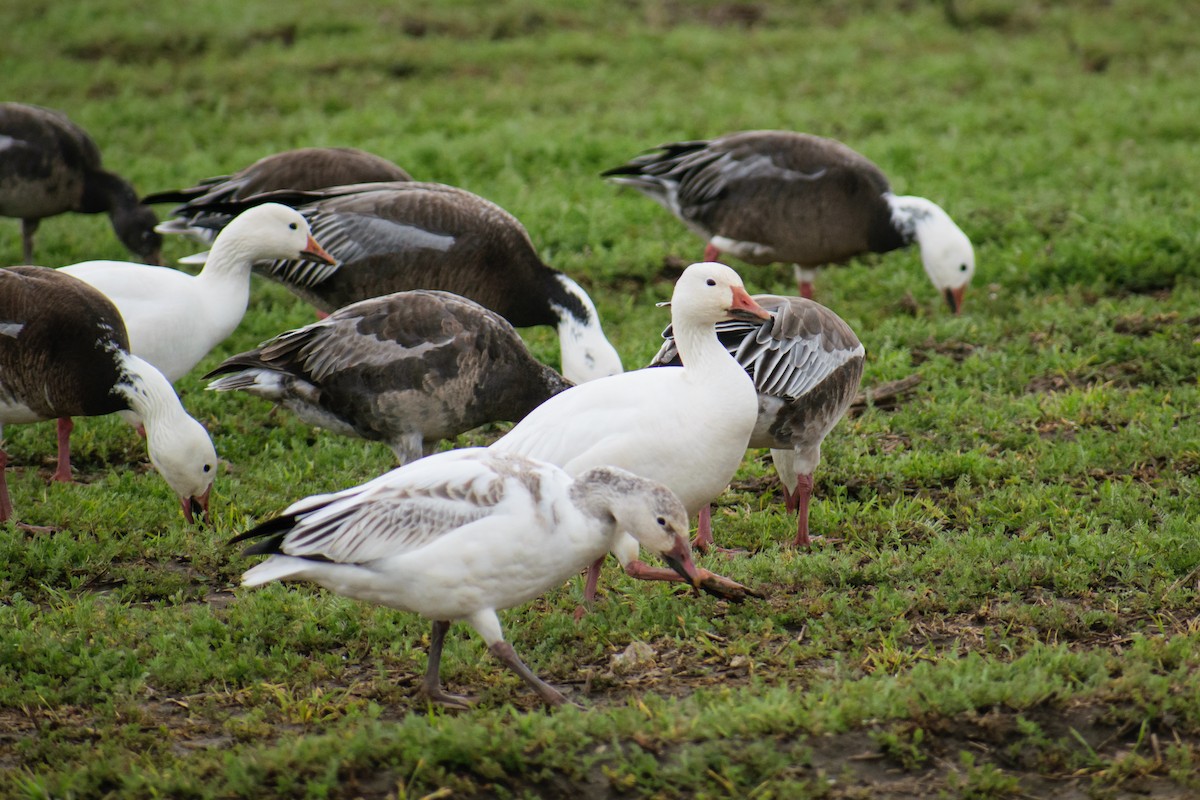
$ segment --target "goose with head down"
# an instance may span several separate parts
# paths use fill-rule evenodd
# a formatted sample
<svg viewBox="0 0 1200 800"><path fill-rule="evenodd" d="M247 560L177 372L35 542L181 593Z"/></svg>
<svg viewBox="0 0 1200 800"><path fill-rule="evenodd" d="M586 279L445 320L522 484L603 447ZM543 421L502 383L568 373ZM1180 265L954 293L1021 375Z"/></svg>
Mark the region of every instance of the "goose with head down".
<svg viewBox="0 0 1200 800"><path fill-rule="evenodd" d="M0 426L74 416L96 416L130 409L144 420L150 460L180 499L185 517L192 522L194 513L208 516L208 503L218 461L213 446L202 425L187 414L166 378L150 364L128 352L128 339L118 311L108 299L86 283L55 270L29 265L0 270ZM0 449L0 522L10 518L13 510L3 470L8 456ZM60 438L60 464L66 442Z"/></svg>
<svg viewBox="0 0 1200 800"><path fill-rule="evenodd" d="M799 513L794 546L810 545L808 518L814 471L820 462L820 445L854 400L864 369L865 349L849 325L827 308L806 298L756 295L752 298L772 316L768 322L728 321L716 325L720 341L750 376L758 393L758 417L749 441L749 448L769 448L782 483L786 509ZM679 365L680 355L671 327L664 332L665 343L651 363L651 367ZM707 549L712 538L695 541L697 549Z"/></svg>
<svg viewBox="0 0 1200 800"><path fill-rule="evenodd" d="M922 197L893 195L886 175L870 160L838 141L797 132L757 130L726 135L717 139L666 144L602 174L615 183L632 187L664 206L707 242L704 258L714 260L726 252L750 264L794 263L800 295L810 299L817 269L869 252L883 253L917 243L927 276L955 314L961 311L965 291L975 271L975 255L969 239L940 206Z"/></svg>
<svg viewBox="0 0 1200 800"><path fill-rule="evenodd" d="M23 261L33 264L33 237L42 219L68 212L107 214L120 241L139 258L154 264L160 263L162 238L155 230L157 219L152 209L139 203L136 191L125 179L103 168L99 148L87 132L58 111L33 105L0 102L0 216L21 218Z"/></svg>
<svg viewBox="0 0 1200 800"><path fill-rule="evenodd" d="M227 358L205 378L219 377L207 388L218 391L240 390L283 404L305 421L341 434L387 443L402 464L420 457L438 439L454 437L487 422L519 420L543 401L572 385L554 370L536 361L515 329L499 315L463 297L445 292L419 290L397 293L352 304L315 323L281 334L253 350Z"/></svg>
<svg viewBox="0 0 1200 800"><path fill-rule="evenodd" d="M247 198L238 204L216 203L211 216L196 213L192 225L220 224L225 213L269 200L298 208L337 263L324 265L302 257L286 258L259 266L258 272L281 283L325 313L361 300L401 291L428 289L458 293L499 314L517 328L545 325L556 327L560 341L562 374L574 384L622 372L619 356L604 334L595 305L581 285L542 262L521 222L497 205L464 190L435 183L397 182L352 185L305 192L278 191Z"/></svg>
<svg viewBox="0 0 1200 800"><path fill-rule="evenodd" d="M410 463L362 485L341 492L311 497L293 504L280 514L232 540L262 539L244 552L271 556L242 575L244 586L257 586L274 580L305 580L353 598L420 614L434 621L422 692L433 702L452 707L467 707L473 699L445 692L438 678L444 637L453 621L465 620L483 637L491 653L525 681L548 706L567 702L561 692L535 676L504 639L496 611L525 603L568 579L611 548L616 538L630 532L643 547L662 556L683 580L695 585L700 579L687 542L687 513L676 497L663 486L613 467L597 467L572 478L559 468L522 457L479 448L443 452Z"/></svg>
<svg viewBox="0 0 1200 800"><path fill-rule="evenodd" d="M664 484L677 494L691 514L697 514L702 537L709 526L708 503L725 489L740 463L756 421L758 404L753 382L717 338L715 324L728 319L764 320L770 316L747 294L735 270L719 263L689 265L677 282L670 302L672 323L684 366L640 370L576 386L546 401L490 447L497 452L512 453L557 464L573 475L599 465L613 465ZM637 543L626 537L612 551L629 574L650 580L675 580L675 575L648 567L637 560ZM703 585L718 592L744 593L746 588L708 572ZM594 595L599 562L589 574L587 599Z"/></svg>

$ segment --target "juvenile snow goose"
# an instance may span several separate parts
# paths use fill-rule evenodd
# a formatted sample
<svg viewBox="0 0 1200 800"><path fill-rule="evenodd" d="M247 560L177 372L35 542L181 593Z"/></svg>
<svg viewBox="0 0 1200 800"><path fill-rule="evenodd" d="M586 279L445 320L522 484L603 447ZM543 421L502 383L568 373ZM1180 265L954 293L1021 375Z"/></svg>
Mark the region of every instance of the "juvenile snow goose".
<svg viewBox="0 0 1200 800"><path fill-rule="evenodd" d="M547 398L571 386L557 372L535 360L514 328L504 318L461 296L445 292L415 290L354 303L319 322L284 333L250 351L230 357L205 377L223 376L207 387L217 391L242 390L287 406L305 422L342 434L387 443L402 465L420 457L427 446L439 439L452 437L490 421L518 421Z"/></svg>
<svg viewBox="0 0 1200 800"><path fill-rule="evenodd" d="M194 276L176 269L114 261L90 261L64 267L59 270L85 281L109 297L118 308L128 329L131 352L155 365L171 382L179 379L236 329L246 310L250 288L251 264L264 259L304 257L327 265L334 262L313 237L304 218L292 208L278 204L266 204L246 210L221 231L201 272Z"/></svg>
<svg viewBox="0 0 1200 800"><path fill-rule="evenodd" d="M305 215L313 231L337 261L327 266L293 258L262 266L259 272L282 283L324 313L363 299L411 289L434 289L462 295L502 315L516 327L547 325L556 327L560 339L562 374L576 384L621 372L620 357L604 335L593 301L577 283L542 262L521 223L498 206L465 190L434 183L407 182L352 185L308 192L271 192L248 199L233 209L268 200L295 206ZM195 224L206 225L206 216L196 215ZM226 214L231 208L225 203L216 210Z"/></svg>
<svg viewBox="0 0 1200 800"><path fill-rule="evenodd" d="M118 311L106 297L83 282L50 268L19 266L0 270L0 426L65 417L102 415L129 408L144 420L150 460L178 496L185 516L190 523L197 512L208 518L209 499L217 461L213 445L203 427L186 413L167 379L150 364L129 353L127 336ZM0 449L0 521L9 520L13 511L3 469L8 456Z"/></svg>
<svg viewBox="0 0 1200 800"><path fill-rule="evenodd" d="M139 203L134 188L121 177L102 168L100 152L94 140L81 128L60 112L37 106L10 102L0 104L0 216L21 218L23 261L34 264L33 249L34 235L42 219L71 211L83 213L107 213L120 242L141 259L156 264L161 262L161 236L154 230L157 220L153 210Z"/></svg>
<svg viewBox="0 0 1200 800"><path fill-rule="evenodd" d="M827 308L806 298L756 295L752 298L772 316L770 322L756 323L733 321L718 323L716 331L721 342L751 377L758 393L758 418L748 443L750 448L771 448L772 459L781 480L787 510L799 512L794 546L810 545L808 514L815 468L820 464L820 444L848 409L857 392L864 368L865 350L855 333L843 320ZM665 342L650 366L678 366L680 358L671 327L664 334ZM698 549L710 547L712 540L699 538L694 544Z"/></svg>
<svg viewBox="0 0 1200 800"><path fill-rule="evenodd" d="M398 468L363 485L337 493L314 496L291 505L280 516L259 525L232 540L263 538L244 552L272 556L242 575L243 586L256 586L275 580L309 580L339 594L426 616L433 621L428 663L421 690L432 701L452 707L468 707L472 699L446 692L440 684L439 669L444 637L452 621L465 620L484 638L490 652L523 679L547 705L557 706L567 701L558 690L536 677L504 639L496 611L524 603L560 584L606 552L626 530L647 549L660 554L683 579L694 584L700 579L687 543L687 512L667 488L613 467L594 468L572 478L555 466L479 448L442 452Z"/></svg>
<svg viewBox="0 0 1200 800"><path fill-rule="evenodd" d="M267 156L232 174L208 178L191 187L154 193L142 199L145 204L173 202L182 204L172 210L174 216L157 227L161 233L186 234L206 244L211 243L217 230L231 219L231 215L220 215L213 210L213 205L228 202L237 202L261 193L279 190L309 190L349 184L413 180L407 172L387 159L359 149L343 147L311 147L285 151ZM210 219L205 227L194 226L191 222L196 215L206 215Z"/></svg>
<svg viewBox="0 0 1200 800"><path fill-rule="evenodd" d="M717 338L715 323L732 319L765 320L770 315L748 296L735 270L715 262L689 265L677 282L670 302L672 323L684 366L639 370L576 386L546 401L490 447L493 451L518 454L556 464L574 476L595 466L612 465L662 483L678 495L690 513L698 515L701 537L709 536L708 503L725 489L740 463L756 421L758 402L753 382ZM651 580L675 580L675 574L640 563L636 541L625 536L612 551L630 576ZM744 591L744 587L708 573L705 585L715 590ZM599 561L589 573L585 596L593 600Z"/></svg>
<svg viewBox="0 0 1200 800"><path fill-rule="evenodd" d="M840 142L807 134L784 131L748 131L711 140L670 143L601 174L617 184L631 186L665 207L696 233L708 240L704 258L713 260L725 252L751 264L794 263L800 294L810 299L817 268L869 252L884 253L917 242L927 276L955 313L961 311L965 290L975 271L974 251L967 236L938 205L922 197L892 195L887 178L875 164Z"/></svg>

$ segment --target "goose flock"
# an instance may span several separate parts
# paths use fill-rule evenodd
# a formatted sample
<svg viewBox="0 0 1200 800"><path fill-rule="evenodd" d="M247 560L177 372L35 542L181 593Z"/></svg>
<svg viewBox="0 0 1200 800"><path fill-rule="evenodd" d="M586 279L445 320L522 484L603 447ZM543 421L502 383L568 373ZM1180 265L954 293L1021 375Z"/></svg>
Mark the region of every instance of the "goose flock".
<svg viewBox="0 0 1200 800"><path fill-rule="evenodd" d="M649 196L706 239L705 258L683 270L670 296L670 321L658 353L647 367L626 372L583 285L543 262L522 223L491 201L450 185L419 181L390 161L354 148L306 148L268 155L239 171L138 198L129 183L102 168L96 142L57 110L0 102L0 215L21 219L23 265L0 269L0 425L58 419L58 480L69 481L71 417L119 413L144 434L151 462L178 496L187 522L207 519L218 458L207 430L187 413L172 386L229 338L249 312L251 272L281 283L313 308L320 319L226 358L206 375L214 392L242 391L283 406L310 425L390 446L400 466L361 485L299 500L232 540L253 542L244 553L269 556L241 576L244 586L303 580L354 598L426 616L433 624L422 694L441 706L467 707L472 699L446 692L438 676L442 647L451 622L467 621L492 653L550 706L568 702L563 693L538 678L505 642L497 613L538 596L586 569L585 600L594 602L602 563L610 552L629 576L682 583L733 602L760 595L753 589L694 564L691 551L714 546L710 505L727 487L749 448L770 448L788 510L798 514L794 547L811 545L808 512L821 446L859 391L866 353L856 334L836 313L812 300L814 271L867 252L884 252L917 243L928 278L956 314L976 267L970 240L940 207L924 198L895 196L877 166L839 142L787 131L748 131L714 139L664 144L602 175ZM42 218L70 211L109 213L118 237L142 263L111 261L33 267L33 233ZM793 263L801 296L751 295L722 252L749 264ZM189 236L210 249L184 261L202 266L196 275L158 264L162 234ZM515 328L552 325L560 338L560 371L536 360ZM439 442L500 420L515 425L487 447L432 452ZM18 523L0 468L0 522ZM161 224L150 205L178 204ZM642 560L642 548L667 563L660 568ZM688 541L689 517L698 523L694 542Z"/></svg>

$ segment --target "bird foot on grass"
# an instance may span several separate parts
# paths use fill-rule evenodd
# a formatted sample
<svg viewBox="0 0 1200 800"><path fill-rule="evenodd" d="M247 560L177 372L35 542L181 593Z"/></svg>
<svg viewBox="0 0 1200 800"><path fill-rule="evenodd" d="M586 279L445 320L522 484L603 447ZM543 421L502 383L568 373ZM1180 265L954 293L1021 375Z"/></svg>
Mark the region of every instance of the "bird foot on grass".
<svg viewBox="0 0 1200 800"><path fill-rule="evenodd" d="M478 697L449 693L439 688L437 689L422 689L421 692L430 702L448 709L461 710L470 710L478 701Z"/></svg>

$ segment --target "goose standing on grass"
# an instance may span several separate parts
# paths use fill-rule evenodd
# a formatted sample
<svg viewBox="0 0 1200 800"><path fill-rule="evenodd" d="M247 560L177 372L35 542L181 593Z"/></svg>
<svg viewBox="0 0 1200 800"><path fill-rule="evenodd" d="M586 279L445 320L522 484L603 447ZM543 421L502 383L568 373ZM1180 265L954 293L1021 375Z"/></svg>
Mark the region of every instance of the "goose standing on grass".
<svg viewBox="0 0 1200 800"><path fill-rule="evenodd" d="M145 204L173 202L182 204L173 210L173 217L158 226L159 233L186 234L206 244L212 243L217 230L231 219L233 215L224 215L223 221L216 217L215 204L237 202L261 193L279 190L311 190L349 184L413 180L407 172L387 159L359 149L344 147L311 147L285 151L267 156L232 174L208 178L191 187L154 193L142 199ZM206 227L192 225L193 216L202 215L209 217Z"/></svg>
<svg viewBox="0 0 1200 800"><path fill-rule="evenodd" d="M285 405L306 422L342 434L387 443L402 465L418 458L435 440L452 437L488 422L520 420L543 401L571 386L555 370L536 361L514 328L500 316L463 297L445 292L419 290L397 293L355 303L314 324L282 334L247 352L230 357L205 377L222 376L207 388L218 391L241 390Z"/></svg>
<svg viewBox="0 0 1200 800"><path fill-rule="evenodd" d="M156 264L161 262L161 237L154 229L158 220L151 209L139 203L136 191L123 178L102 168L100 152L94 140L81 128L60 112L37 106L10 102L0 104L0 216L22 219L22 260L32 265L34 235L42 219L71 211L83 213L107 213L120 242L141 259Z"/></svg>
<svg viewBox="0 0 1200 800"><path fill-rule="evenodd" d="M794 263L800 295L810 299L817 268L869 252L882 253L918 243L927 276L955 314L961 311L964 293L975 271L975 255L969 239L940 206L922 197L892 195L887 177L873 162L838 141L801 133L759 130L732 134L712 140L670 143L601 174L617 184L631 186L666 208L706 241L705 259L714 260L726 252L750 264Z"/></svg>
<svg viewBox="0 0 1200 800"><path fill-rule="evenodd" d="M304 214L313 231L337 261L330 266L292 257L261 266L259 272L281 283L325 313L360 300L401 291L429 289L458 293L500 314L516 327L547 325L557 328L561 346L562 375L576 384L622 371L619 355L605 337L593 300L576 282L542 262L522 224L498 206L465 190L433 183L405 182L352 185L308 192L272 192L247 199L233 209L269 200L296 207ZM211 218L197 212L194 225L220 224L220 215L230 211L230 204L218 204L218 215Z"/></svg>
<svg viewBox="0 0 1200 800"><path fill-rule="evenodd" d="M858 390L864 367L865 349L849 325L827 308L806 298L756 295L752 298L772 316L769 322L753 323L737 320L717 324L718 339L750 375L758 394L758 418L748 444L752 448L771 448L772 460L781 479L786 509L799 513L794 547L810 545L808 518L814 471L820 462L820 444L849 408ZM680 358L671 327L667 329L663 346L652 361L651 367L680 365ZM698 549L707 549L713 542L699 537L694 544Z"/></svg>
<svg viewBox="0 0 1200 800"><path fill-rule="evenodd" d="M689 265L677 282L670 302L672 323L684 366L639 370L577 386L546 401L490 447L497 452L517 454L557 464L574 476L596 466L613 465L663 484L677 494L688 511L699 516L700 537L711 537L708 503L725 489L740 463L756 421L758 402L753 382L717 338L715 323L730 319L765 320L770 315L748 296L735 270L715 262ZM638 561L637 542L625 536L612 551L630 576L651 580L675 580L674 573L650 568ZM746 588L708 572L705 586L718 591L744 592ZM593 600L600 565L598 561L589 572L585 596Z"/></svg>
<svg viewBox="0 0 1200 800"><path fill-rule="evenodd" d="M242 575L244 586L256 586L275 580L306 580L353 598L420 614L434 621L422 692L432 701L452 707L466 708L473 700L444 691L438 671L445 634L453 621L465 620L484 638L490 652L518 675L551 707L565 703L563 694L534 675L504 639L496 611L525 603L563 582L606 552L625 530L650 551L660 554L686 582L696 584L700 579L687 543L687 514L680 502L667 488L618 469L602 467L583 472L573 480L559 467L477 448L443 452L403 466L358 487L302 500L232 541L263 538L244 552L272 556Z"/></svg>
<svg viewBox="0 0 1200 800"><path fill-rule="evenodd" d="M167 379L149 363L129 353L127 336L118 311L108 299L87 284L53 269L19 266L0 270L0 426L72 416L98 416L129 408L144 420L150 460L180 499L185 518L192 523L194 514L202 514L207 521L209 499L217 464L216 453L204 428L186 413ZM0 449L0 522L11 518L13 510L4 474L8 456ZM67 444L60 439L60 451Z"/></svg>

